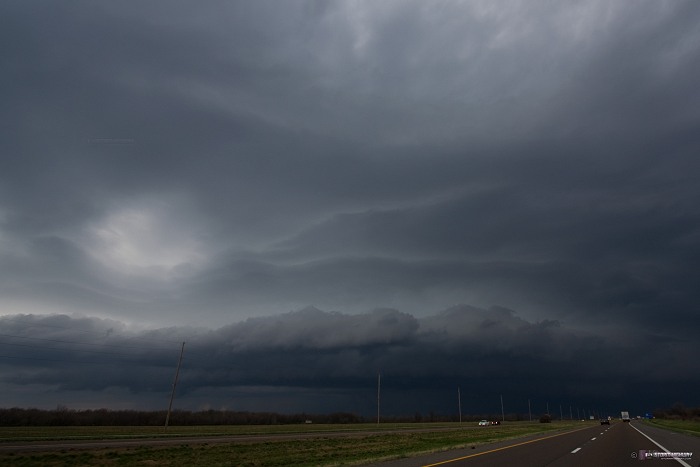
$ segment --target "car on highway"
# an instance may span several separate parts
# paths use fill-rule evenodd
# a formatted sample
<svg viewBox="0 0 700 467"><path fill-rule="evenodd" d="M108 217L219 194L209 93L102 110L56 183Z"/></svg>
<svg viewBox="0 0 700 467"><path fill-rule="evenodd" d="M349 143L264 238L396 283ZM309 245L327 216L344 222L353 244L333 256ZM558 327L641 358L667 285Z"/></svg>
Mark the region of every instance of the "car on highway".
<svg viewBox="0 0 700 467"><path fill-rule="evenodd" d="M500 425L500 421L496 420L494 420L489 423L492 425Z"/></svg>
<svg viewBox="0 0 700 467"><path fill-rule="evenodd" d="M601 418L600 420L600 424L603 425L605 424L610 425L610 420L607 418Z"/></svg>
<svg viewBox="0 0 700 467"><path fill-rule="evenodd" d="M490 424L491 423L487 420L482 420L478 422L478 426L489 426Z"/></svg>

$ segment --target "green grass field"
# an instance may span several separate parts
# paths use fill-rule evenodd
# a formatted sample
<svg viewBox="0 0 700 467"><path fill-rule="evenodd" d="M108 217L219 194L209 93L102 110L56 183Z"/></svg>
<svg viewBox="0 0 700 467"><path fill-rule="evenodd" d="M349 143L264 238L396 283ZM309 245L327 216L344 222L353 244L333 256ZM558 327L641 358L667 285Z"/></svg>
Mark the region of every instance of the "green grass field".
<svg viewBox="0 0 700 467"><path fill-rule="evenodd" d="M314 432L354 432L354 437L318 437L313 439L202 444L161 447L113 448L89 450L71 450L35 453L0 453L0 466L129 466L133 465L162 466L254 466L258 467L277 466L295 467L316 466L350 466L475 445L537 433L583 426L591 422L565 422L546 424L523 422L512 422L499 426L479 428L471 422L462 424L405 424L327 425L237 426L171 427L166 431L162 428L144 427L52 427L0 428L0 442L23 441L137 438L262 434ZM400 433L374 433L378 430L385 431L400 429ZM415 429L434 429L416 433Z"/></svg>
<svg viewBox="0 0 700 467"><path fill-rule="evenodd" d="M647 423L671 430L700 437L700 420L676 420L654 419L652 420L648 420Z"/></svg>

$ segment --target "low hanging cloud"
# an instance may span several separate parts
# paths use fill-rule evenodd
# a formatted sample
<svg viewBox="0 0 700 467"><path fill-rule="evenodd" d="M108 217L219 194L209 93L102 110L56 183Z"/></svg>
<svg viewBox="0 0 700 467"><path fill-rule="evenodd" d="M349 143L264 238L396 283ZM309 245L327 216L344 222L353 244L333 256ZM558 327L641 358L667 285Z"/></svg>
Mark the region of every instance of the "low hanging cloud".
<svg viewBox="0 0 700 467"><path fill-rule="evenodd" d="M167 393L182 341L186 343L178 391L180 404L187 407L220 406L228 404L221 391L247 392L260 388L277 388L273 394L285 398L297 393L328 393L340 405L334 410L346 410L353 392L369 388L377 374L381 373L388 388L405 385L407 394L433 393L446 385L469 387L475 398L485 397L494 384L514 398L526 398L533 393L570 400L582 397L577 381L592 385L614 378L621 383L625 394L643 381L652 391L662 384L698 384L697 376L687 364L681 367L671 363L698 350L697 342L669 340L650 349L644 338L628 339L572 330L558 321L528 322L509 309L497 307L486 309L462 305L420 319L397 310L385 309L354 315L322 311L313 307L276 316L253 318L216 329L168 328L138 331L116 321L85 317L16 315L2 318L1 359L5 372L0 383L9 389L7 400L18 399L23 387L43 387L50 391L101 394L124 389L136 400L152 399ZM665 363L654 375L645 371L646 365ZM256 406L260 408L267 391L262 391ZM339 393L349 392L344 400Z"/></svg>
<svg viewBox="0 0 700 467"><path fill-rule="evenodd" d="M240 323L222 328L217 331L217 336L226 346L234 351L261 350L313 349L318 350L349 348L371 346L392 345L413 340L420 323L413 316L393 310L376 310L369 314L347 315L339 313L329 313L310 307L297 312L274 317L252 318Z"/></svg>
<svg viewBox="0 0 700 467"><path fill-rule="evenodd" d="M265 1L202 5L157 1L136 5L77 2L0 2L0 54L3 58L0 116L0 320L3 394L25 394L18 403L29 405L62 396L99 405L105 393L115 402L151 404L159 391L167 392L182 340L187 342L180 391L192 407L225 400L229 390L264 407L298 400L343 405L353 397L342 388L366 388L379 371L408 395L416 387L426 391L463 383L476 393L504 391L520 394L588 394L588 399L623 398L626 392L649 402L696 398L697 313L700 253L699 162L700 144L700 12L694 0L615 2L451 2L435 7L418 0L370 2L297 0L272 5ZM82 344L80 330L102 335ZM633 391L627 381L643 381L643 391Z"/></svg>

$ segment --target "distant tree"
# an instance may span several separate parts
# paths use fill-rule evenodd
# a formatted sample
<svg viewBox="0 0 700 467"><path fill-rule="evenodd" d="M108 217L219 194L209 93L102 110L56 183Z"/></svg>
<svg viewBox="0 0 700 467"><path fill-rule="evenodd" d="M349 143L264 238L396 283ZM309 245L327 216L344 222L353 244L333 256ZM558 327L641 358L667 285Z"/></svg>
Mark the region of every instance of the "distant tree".
<svg viewBox="0 0 700 467"><path fill-rule="evenodd" d="M689 418L689 411L685 408L684 404L678 402L673 405L669 411L671 418L680 419L684 420Z"/></svg>

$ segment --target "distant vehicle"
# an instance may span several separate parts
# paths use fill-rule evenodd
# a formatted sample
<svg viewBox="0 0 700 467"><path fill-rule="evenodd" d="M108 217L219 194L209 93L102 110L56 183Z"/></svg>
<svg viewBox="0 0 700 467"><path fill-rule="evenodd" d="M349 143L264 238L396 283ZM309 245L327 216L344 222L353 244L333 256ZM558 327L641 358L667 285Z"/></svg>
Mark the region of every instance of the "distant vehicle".
<svg viewBox="0 0 700 467"><path fill-rule="evenodd" d="M492 425L500 425L500 421L496 420L492 421L489 423Z"/></svg>
<svg viewBox="0 0 700 467"><path fill-rule="evenodd" d="M607 418L604 418L600 419L600 424L603 425L605 424L610 425L610 420Z"/></svg>
<svg viewBox="0 0 700 467"><path fill-rule="evenodd" d="M625 411L622 411L621 414L621 418L623 422L630 422L630 419L629 412Z"/></svg>
<svg viewBox="0 0 700 467"><path fill-rule="evenodd" d="M481 420L480 422L479 420L478 426L489 426L490 424L491 423L487 420Z"/></svg>

